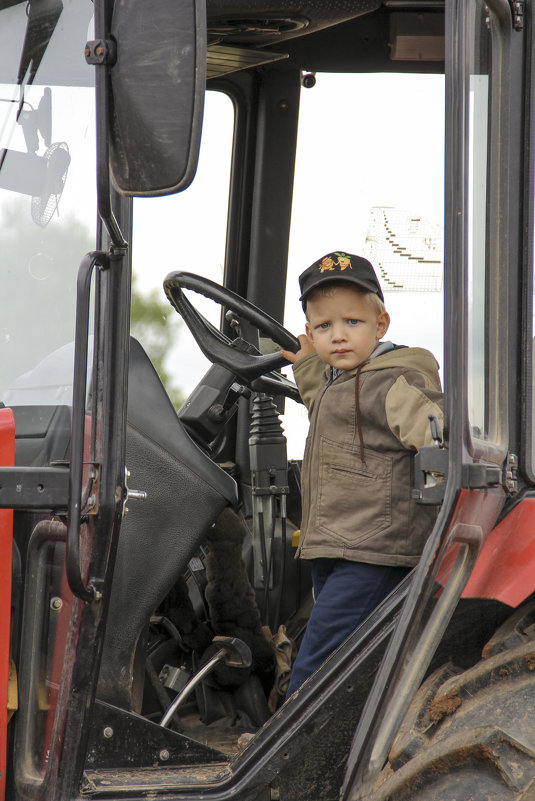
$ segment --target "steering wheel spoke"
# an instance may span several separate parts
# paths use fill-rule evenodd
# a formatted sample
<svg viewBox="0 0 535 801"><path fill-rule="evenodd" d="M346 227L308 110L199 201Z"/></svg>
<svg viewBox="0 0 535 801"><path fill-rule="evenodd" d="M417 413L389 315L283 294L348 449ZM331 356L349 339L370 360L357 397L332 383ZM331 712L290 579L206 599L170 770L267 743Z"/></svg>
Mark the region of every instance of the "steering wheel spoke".
<svg viewBox="0 0 535 801"><path fill-rule="evenodd" d="M250 387L256 392L262 392L271 395L283 395L299 403L302 403L296 384L279 373L272 372L267 375L262 376L250 382Z"/></svg>
<svg viewBox="0 0 535 801"><path fill-rule="evenodd" d="M300 347L299 341L276 320L249 302L227 289L204 277L181 271L168 274L164 282L164 290L171 304L186 322L200 349L209 360L228 369L250 387L256 382L259 388L262 375L263 386L271 388L259 390L288 396L300 400L295 384L284 377L272 372L289 363L278 352L262 355L253 347L246 349L240 348L214 326L196 309L185 295L183 289L190 289L209 298L230 310L257 328L284 349L296 352Z"/></svg>

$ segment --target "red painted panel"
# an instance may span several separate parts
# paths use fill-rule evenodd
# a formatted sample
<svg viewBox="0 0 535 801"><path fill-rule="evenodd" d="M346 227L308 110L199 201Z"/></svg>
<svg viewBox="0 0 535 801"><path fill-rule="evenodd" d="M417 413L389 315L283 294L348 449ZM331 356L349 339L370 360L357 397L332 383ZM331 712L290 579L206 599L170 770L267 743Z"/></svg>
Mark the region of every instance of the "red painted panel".
<svg viewBox="0 0 535 801"><path fill-rule="evenodd" d="M484 543L462 597L467 598L486 598L498 600L515 608L535 591L535 498L526 498L517 505L489 534ZM437 574L437 580L443 587L457 555L459 544L452 543L445 554ZM485 501L485 493L478 491L471 491Z"/></svg>
<svg viewBox="0 0 535 801"><path fill-rule="evenodd" d="M11 607L12 561L13 510L0 509L0 801L5 799L8 689L10 645ZM7 408L0 408L0 466L10 466L14 465L15 439L15 424L13 412Z"/></svg>
<svg viewBox="0 0 535 801"><path fill-rule="evenodd" d="M515 607L535 591L535 498L526 498L519 503L491 532L481 551L470 579L462 597L479 597L496 599Z"/></svg>

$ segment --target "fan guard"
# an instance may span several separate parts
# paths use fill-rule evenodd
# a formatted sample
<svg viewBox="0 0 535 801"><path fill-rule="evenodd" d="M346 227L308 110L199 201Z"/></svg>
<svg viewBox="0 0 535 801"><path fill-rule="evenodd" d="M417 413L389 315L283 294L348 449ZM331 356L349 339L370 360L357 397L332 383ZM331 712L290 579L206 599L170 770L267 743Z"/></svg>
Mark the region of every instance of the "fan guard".
<svg viewBox="0 0 535 801"><path fill-rule="evenodd" d="M33 196L31 202L31 213L33 221L41 227L46 227L57 209L64 188L71 159L67 142L56 142L49 146L43 157L46 162L46 173L41 195Z"/></svg>

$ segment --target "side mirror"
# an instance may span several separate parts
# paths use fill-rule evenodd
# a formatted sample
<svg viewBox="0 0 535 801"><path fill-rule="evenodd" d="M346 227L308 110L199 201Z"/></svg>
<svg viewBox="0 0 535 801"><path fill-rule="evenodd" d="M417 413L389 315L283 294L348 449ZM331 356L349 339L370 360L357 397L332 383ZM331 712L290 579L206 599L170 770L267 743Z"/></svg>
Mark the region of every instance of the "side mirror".
<svg viewBox="0 0 535 801"><path fill-rule="evenodd" d="M108 134L113 184L123 195L152 196L169 194L185 189L193 179L197 166L202 124L206 74L206 3L193 0L115 0L111 24L111 35L117 46L116 63L110 68L111 102Z"/></svg>

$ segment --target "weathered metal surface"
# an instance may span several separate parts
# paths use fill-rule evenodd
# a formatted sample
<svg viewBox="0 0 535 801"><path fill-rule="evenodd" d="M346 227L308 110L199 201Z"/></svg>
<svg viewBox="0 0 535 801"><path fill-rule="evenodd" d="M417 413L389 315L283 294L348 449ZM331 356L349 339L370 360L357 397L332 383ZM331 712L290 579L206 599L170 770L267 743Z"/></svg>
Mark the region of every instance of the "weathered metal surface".
<svg viewBox="0 0 535 801"><path fill-rule="evenodd" d="M85 772L82 787L82 794L97 797L114 796L127 792L131 794L139 793L143 795L149 790L154 795L154 788L158 787L158 792L173 790L178 786L185 789L200 788L205 782L216 783L228 778L230 772L226 764L215 764L213 765L199 765L189 768L166 768L162 767L114 770L89 770Z"/></svg>
<svg viewBox="0 0 535 801"><path fill-rule="evenodd" d="M535 643L533 636L533 604L511 616L495 634L482 652L486 657L464 672L450 664L438 669L421 687L411 706L389 755L389 762L375 783L360 791L358 798L370 801L464 801L518 801L532 797L535 781Z"/></svg>

